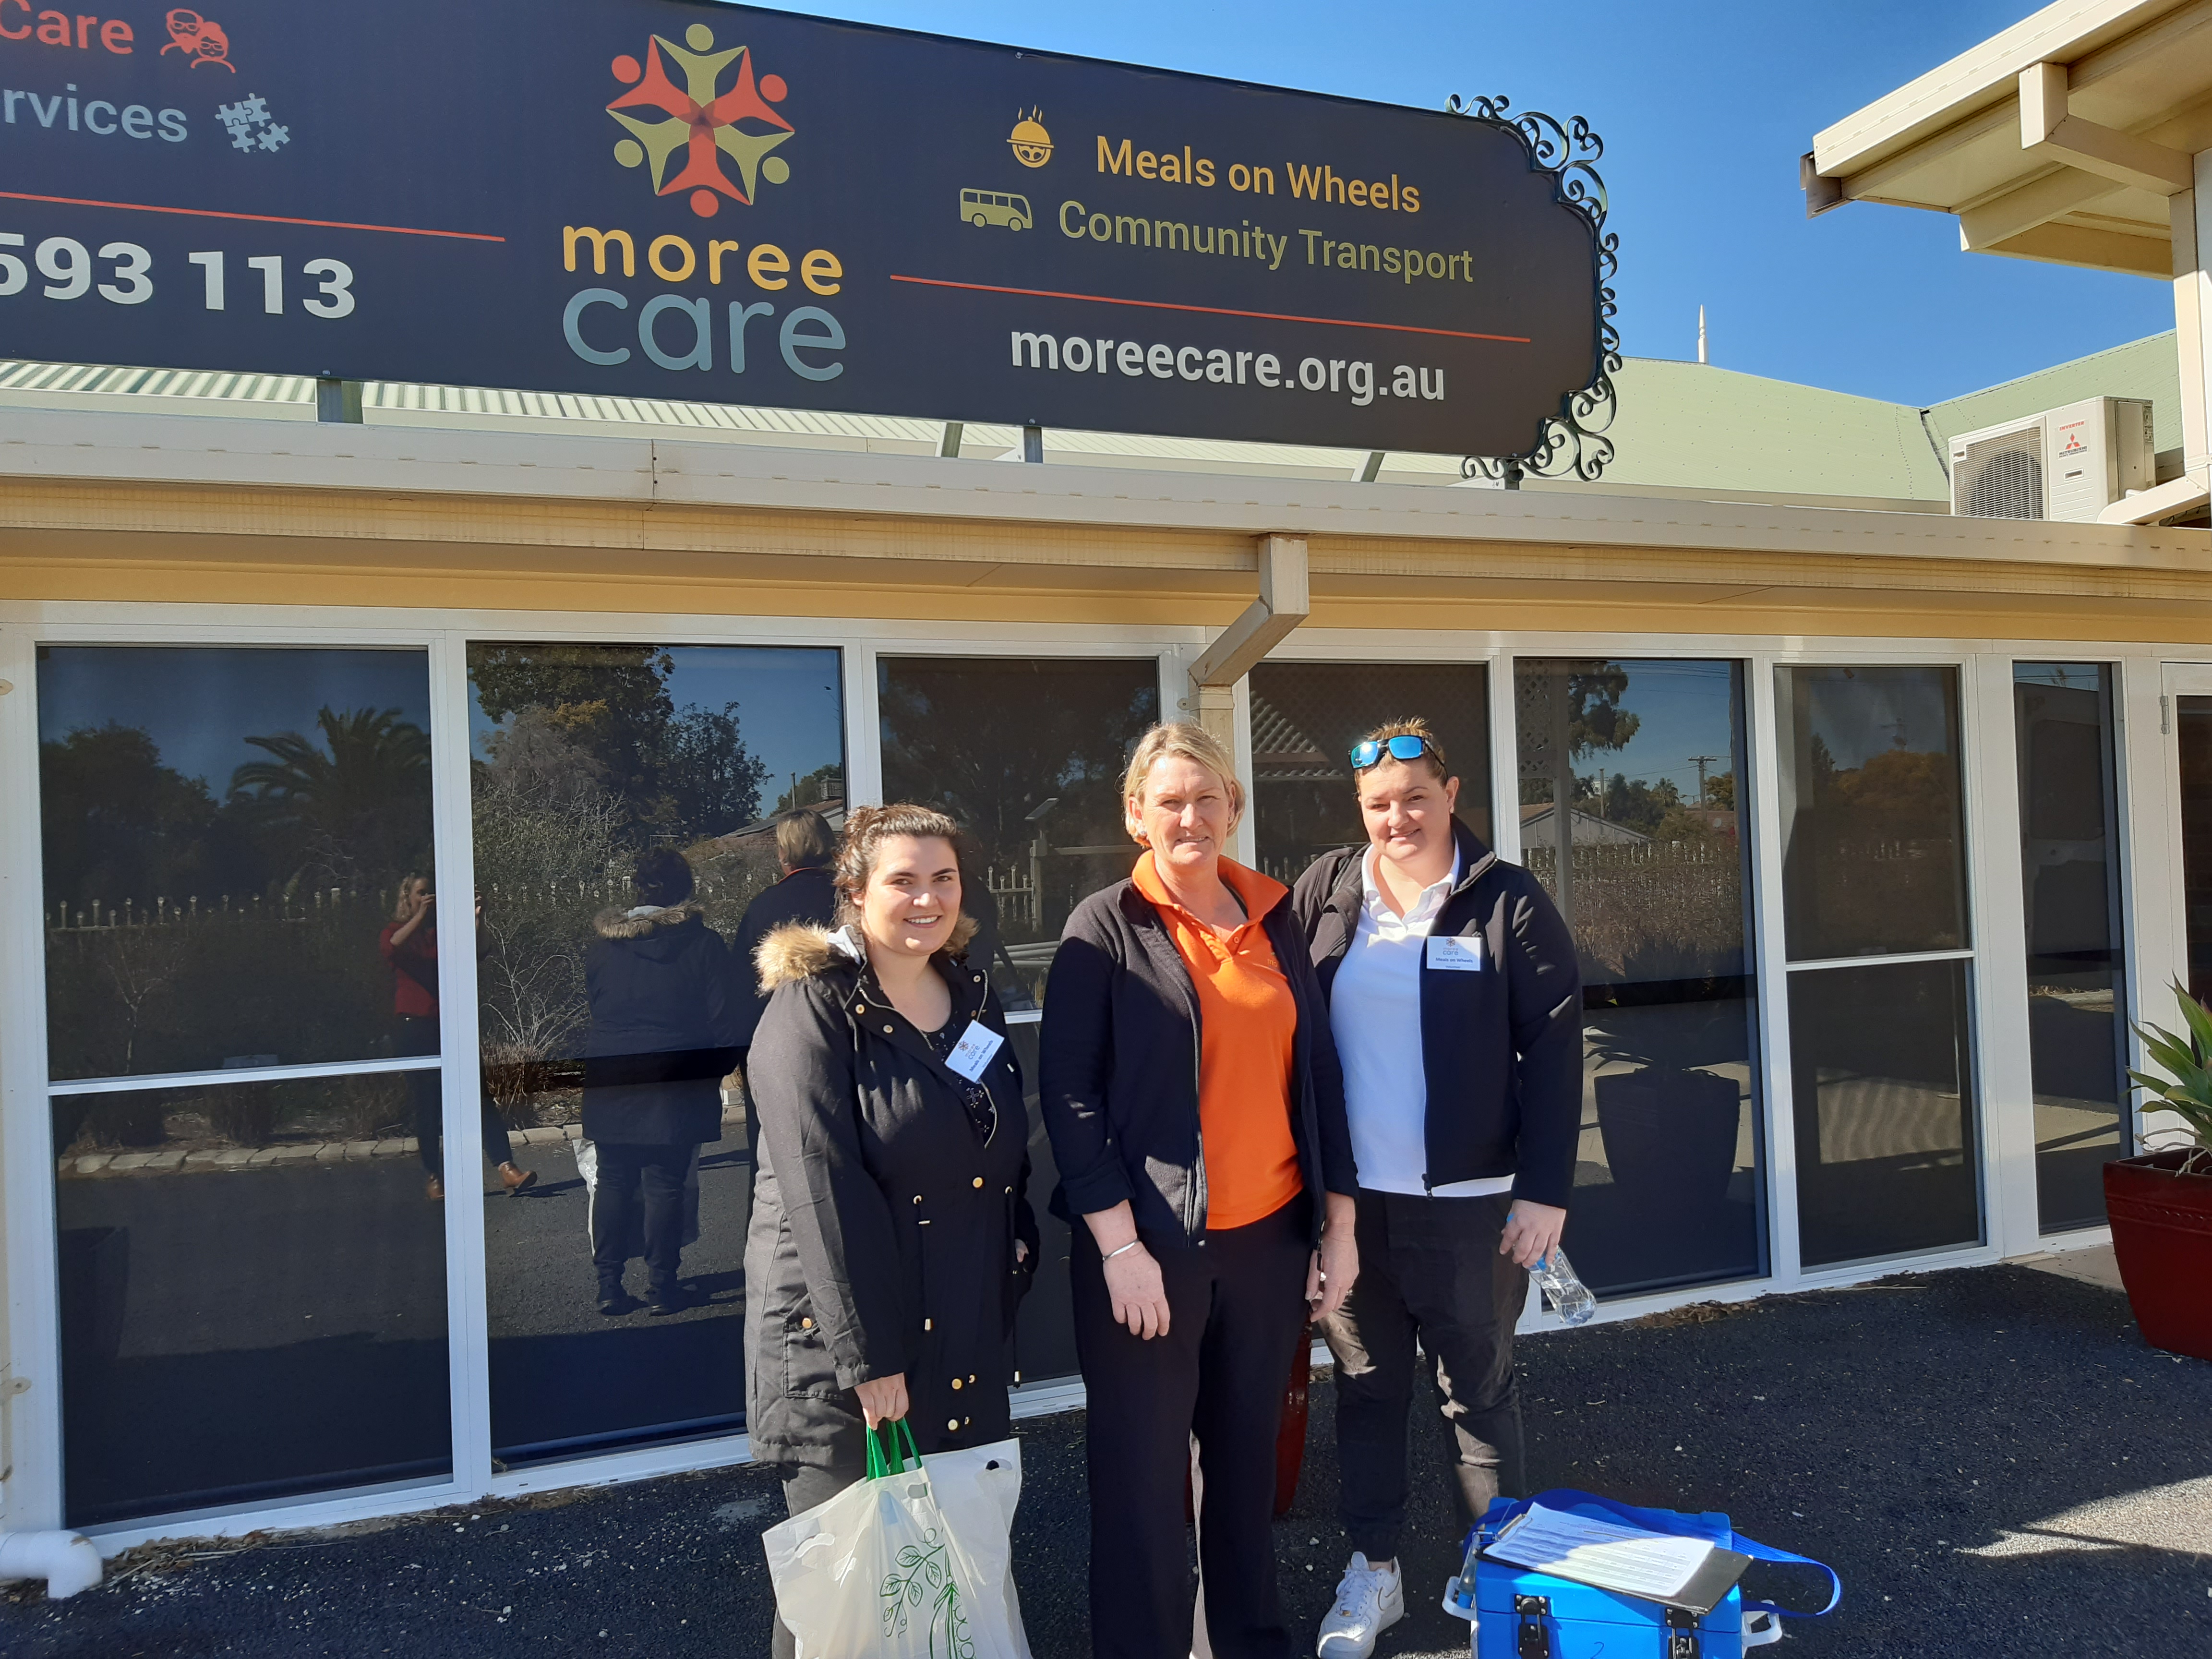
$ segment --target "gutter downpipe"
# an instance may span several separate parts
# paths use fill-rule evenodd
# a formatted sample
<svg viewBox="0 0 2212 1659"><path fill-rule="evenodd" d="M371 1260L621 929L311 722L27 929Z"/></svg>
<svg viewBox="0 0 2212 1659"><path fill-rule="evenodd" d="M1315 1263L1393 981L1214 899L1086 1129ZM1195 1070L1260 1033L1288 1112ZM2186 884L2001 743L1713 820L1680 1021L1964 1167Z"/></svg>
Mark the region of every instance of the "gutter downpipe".
<svg viewBox="0 0 2212 1659"><path fill-rule="evenodd" d="M0 1532L0 1583L31 1578L44 1578L49 1598L62 1599L97 1585L103 1577L104 1564L97 1546L83 1535L63 1531Z"/></svg>
<svg viewBox="0 0 2212 1659"><path fill-rule="evenodd" d="M1256 538L1259 597L1215 639L1188 670L1192 710L1196 722L1235 753L1234 689L1254 665L1310 616L1307 541L1302 535L1271 534Z"/></svg>

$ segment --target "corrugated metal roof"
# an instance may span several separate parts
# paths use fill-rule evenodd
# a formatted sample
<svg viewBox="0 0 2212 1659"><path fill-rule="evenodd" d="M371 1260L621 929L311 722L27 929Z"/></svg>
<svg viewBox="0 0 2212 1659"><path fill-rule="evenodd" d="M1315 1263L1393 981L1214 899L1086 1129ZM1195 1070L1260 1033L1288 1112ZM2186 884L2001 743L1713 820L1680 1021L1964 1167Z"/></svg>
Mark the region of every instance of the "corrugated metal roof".
<svg viewBox="0 0 2212 1659"><path fill-rule="evenodd" d="M1619 493L1645 487L1723 496L1853 497L1890 501L1948 500L1948 478L1915 408L1689 362L1632 358L1617 376L1619 412L1609 432L1617 453L1601 486Z"/></svg>
<svg viewBox="0 0 2212 1659"><path fill-rule="evenodd" d="M2178 351L2175 334L2169 331L1938 404L1927 412L1939 439L1995 425L2095 396L2148 398L2154 404L2154 444L2161 452L2183 446Z"/></svg>
<svg viewBox="0 0 2212 1659"><path fill-rule="evenodd" d="M1695 363L1632 357L1616 375L1618 410L1609 432L1617 453L1600 483L1532 481L1535 489L1942 509L1948 487L1939 447L1948 434L2099 394L2152 398L2162 449L2180 443L2175 337L2168 332L1923 410ZM372 381L363 388L364 416L372 423L634 434L644 427L698 441L922 454L938 453L945 428L937 421L680 401ZM314 420L316 384L311 378L0 361L0 406L66 406ZM1047 461L1158 470L1331 478L1357 478L1366 453L1329 447L1052 429L1044 434ZM1458 457L1390 452L1380 477L1398 483L1457 484ZM1019 459L1021 431L1016 426L968 424L962 438L964 456Z"/></svg>

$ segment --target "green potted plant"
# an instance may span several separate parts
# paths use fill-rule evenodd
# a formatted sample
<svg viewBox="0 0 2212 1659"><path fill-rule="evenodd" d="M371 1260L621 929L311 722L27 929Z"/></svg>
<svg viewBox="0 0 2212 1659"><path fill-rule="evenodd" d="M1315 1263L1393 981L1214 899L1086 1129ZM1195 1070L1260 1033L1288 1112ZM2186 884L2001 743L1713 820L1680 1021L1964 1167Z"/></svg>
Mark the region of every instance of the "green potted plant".
<svg viewBox="0 0 2212 1659"><path fill-rule="evenodd" d="M2105 1164L2105 1191L2117 1262L2139 1328L2150 1346L2212 1360L2212 1014L2177 982L2172 990L2188 1030L2185 1036L2152 1024L2136 1027L2149 1057L2167 1076L2131 1070L2130 1076L2146 1093L2148 1103L2172 1111L2182 1119L2179 1143Z"/></svg>

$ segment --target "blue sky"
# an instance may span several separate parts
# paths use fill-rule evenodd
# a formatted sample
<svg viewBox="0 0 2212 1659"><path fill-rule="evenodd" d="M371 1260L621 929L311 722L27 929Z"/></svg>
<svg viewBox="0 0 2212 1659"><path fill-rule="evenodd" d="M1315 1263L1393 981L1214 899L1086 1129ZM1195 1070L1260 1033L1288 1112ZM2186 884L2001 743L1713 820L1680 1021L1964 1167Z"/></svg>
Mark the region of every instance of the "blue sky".
<svg viewBox="0 0 2212 1659"><path fill-rule="evenodd" d="M1708 307L1716 364L1920 406L2172 326L2170 289L2155 281L1960 252L1951 217L1858 204L1807 222L1796 163L1819 129L2030 14L2033 0L1591 0L1571 6L1532 6L1488 0L1375 0L1326 6L1303 0L1115 0L1111 5L1018 5L1011 0L823 0L781 9L1434 108L1449 94L1505 95L1516 106L1588 118L1607 145L1601 166L1622 245L1620 319L1625 350L1634 356L1693 358L1698 305Z"/></svg>

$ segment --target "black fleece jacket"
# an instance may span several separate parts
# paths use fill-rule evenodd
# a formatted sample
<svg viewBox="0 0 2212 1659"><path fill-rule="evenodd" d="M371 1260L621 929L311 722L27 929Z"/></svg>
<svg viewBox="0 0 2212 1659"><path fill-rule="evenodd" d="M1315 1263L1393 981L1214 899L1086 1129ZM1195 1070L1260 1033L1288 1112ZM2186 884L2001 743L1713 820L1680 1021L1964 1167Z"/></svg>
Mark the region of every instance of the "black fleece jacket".
<svg viewBox="0 0 2212 1659"><path fill-rule="evenodd" d="M1571 934L1539 883L1522 867L1501 861L1467 826L1454 820L1462 876L1431 928L1431 936L1480 937L1482 971L1435 970L1424 963L1420 975L1422 1046L1427 1093L1425 1184L1432 1188L1473 1179L1514 1176L1514 1196L1565 1208L1572 1190L1583 1095L1582 997L1577 955ZM1306 871L1291 898L1324 988L1330 985L1357 929L1364 899L1363 847L1327 854Z"/></svg>
<svg viewBox="0 0 2212 1659"><path fill-rule="evenodd" d="M1204 1237L1208 1211L1200 1111L1200 1013L1195 988L1162 917L1131 880L1086 897L1068 920L1048 977L1040 1054L1042 1109L1060 1176L1051 1208L1069 1220L1130 1200L1137 1227L1151 1244L1186 1245ZM1261 923L1297 1001L1290 1118L1316 1241L1326 1215L1322 1192L1353 1195L1357 1184L1339 1069L1321 986L1306 957L1304 942L1286 895L1265 914Z"/></svg>

